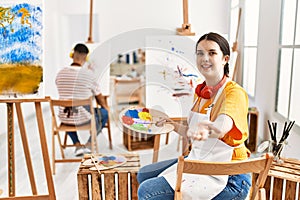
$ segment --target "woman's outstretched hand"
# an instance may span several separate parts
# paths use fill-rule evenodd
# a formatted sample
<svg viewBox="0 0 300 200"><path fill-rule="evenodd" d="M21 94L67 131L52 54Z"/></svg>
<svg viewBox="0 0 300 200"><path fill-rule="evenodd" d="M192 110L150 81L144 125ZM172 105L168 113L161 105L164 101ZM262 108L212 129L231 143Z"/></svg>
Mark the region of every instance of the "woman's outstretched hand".
<svg viewBox="0 0 300 200"><path fill-rule="evenodd" d="M196 126L192 127L189 127L188 132L187 130L187 135L190 139L195 140L206 140L208 137L217 138L220 136L221 131L214 126L212 122L208 121L201 121L203 122L199 122Z"/></svg>

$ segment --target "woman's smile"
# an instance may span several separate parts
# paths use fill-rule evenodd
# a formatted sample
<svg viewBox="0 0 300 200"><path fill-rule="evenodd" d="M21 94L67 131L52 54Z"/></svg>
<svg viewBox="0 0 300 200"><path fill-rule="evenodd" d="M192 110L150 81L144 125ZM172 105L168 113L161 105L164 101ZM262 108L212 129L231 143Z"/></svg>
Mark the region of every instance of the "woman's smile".
<svg viewBox="0 0 300 200"><path fill-rule="evenodd" d="M201 64L201 67L205 69L211 68L212 66L212 64L206 63L205 64Z"/></svg>

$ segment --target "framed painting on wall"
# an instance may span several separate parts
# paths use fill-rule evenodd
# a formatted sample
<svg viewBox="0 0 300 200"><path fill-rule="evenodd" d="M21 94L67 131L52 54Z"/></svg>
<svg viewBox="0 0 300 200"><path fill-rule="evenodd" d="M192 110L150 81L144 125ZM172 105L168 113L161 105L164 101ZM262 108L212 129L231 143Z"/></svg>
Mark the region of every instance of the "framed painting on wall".
<svg viewBox="0 0 300 200"><path fill-rule="evenodd" d="M0 83L0 98L4 99L9 98L38 98L44 96L43 85L43 6L43 1L37 0L2 0L0 4Z"/></svg>

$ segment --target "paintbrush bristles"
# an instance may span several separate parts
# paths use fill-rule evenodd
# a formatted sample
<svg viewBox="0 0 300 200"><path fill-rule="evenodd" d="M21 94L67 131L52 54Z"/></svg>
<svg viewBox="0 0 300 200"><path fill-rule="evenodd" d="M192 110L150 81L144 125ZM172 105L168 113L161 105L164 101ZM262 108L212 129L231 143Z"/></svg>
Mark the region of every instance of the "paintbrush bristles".
<svg viewBox="0 0 300 200"><path fill-rule="evenodd" d="M277 143L276 134L277 127L277 123L275 122L270 123L269 119L268 121L268 125L272 141L273 141L273 147L272 151L275 156L280 156L280 154L283 148L284 143L285 144L288 137L293 126L295 122L296 121L285 122L284 125L283 131L281 137L279 141L279 143Z"/></svg>

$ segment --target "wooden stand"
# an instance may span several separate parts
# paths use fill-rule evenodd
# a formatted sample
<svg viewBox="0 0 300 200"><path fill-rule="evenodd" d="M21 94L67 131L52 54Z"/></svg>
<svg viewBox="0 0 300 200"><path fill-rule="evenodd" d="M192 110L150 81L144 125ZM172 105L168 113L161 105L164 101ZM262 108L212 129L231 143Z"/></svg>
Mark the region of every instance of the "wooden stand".
<svg viewBox="0 0 300 200"><path fill-rule="evenodd" d="M78 185L79 199L82 200L94 199L100 200L105 198L107 200L115 200L117 195L119 200L127 200L129 199L134 200L138 200L137 195L138 183L136 177L138 171L140 167L140 162L139 155L135 154L121 154L126 157L127 161L125 164L114 168L105 170L101 170L101 174L96 171L89 170L89 167L81 165L79 168L77 175ZM87 153L83 159L90 159L90 157ZM92 197L89 196L91 192ZM91 188L91 190L88 189Z"/></svg>
<svg viewBox="0 0 300 200"><path fill-rule="evenodd" d="M184 23L183 23L181 28L177 28L177 33L178 35L187 36L192 36L196 34L192 32L191 31L191 24L188 23L188 0L183 0L183 19Z"/></svg>
<svg viewBox="0 0 300 200"><path fill-rule="evenodd" d="M4 199L49 199L54 200L56 199L49 158L47 143L46 139L41 106L41 102L47 102L47 99L6 99L0 99L0 103L7 103L7 127L8 159L8 191L9 197L4 197ZM35 105L36 115L39 132L41 148L42 152L44 167L47 183L49 195L38 195L34 176L34 172L31 159L25 126L21 106L22 103L34 103ZM16 197L15 180L15 166L14 127L14 106L15 104L17 114L20 131L26 162L28 174L32 191L32 195L28 196L20 196Z"/></svg>
<svg viewBox="0 0 300 200"><path fill-rule="evenodd" d="M86 43L93 43L93 39L92 35L93 31L93 0L90 0L90 5L89 20L89 34L88 39Z"/></svg>

